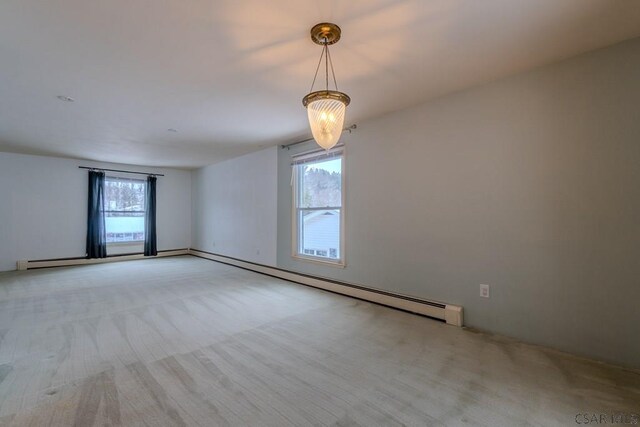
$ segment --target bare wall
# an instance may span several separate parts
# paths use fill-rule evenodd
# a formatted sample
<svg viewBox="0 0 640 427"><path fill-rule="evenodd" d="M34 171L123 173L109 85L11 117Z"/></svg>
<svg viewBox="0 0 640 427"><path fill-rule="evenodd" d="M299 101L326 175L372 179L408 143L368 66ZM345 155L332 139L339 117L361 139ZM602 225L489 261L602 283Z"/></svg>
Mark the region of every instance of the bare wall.
<svg viewBox="0 0 640 427"><path fill-rule="evenodd" d="M279 153L278 216L278 266L285 268L464 306L466 325L608 361L640 368L640 261L640 70L640 38L358 124L358 131L346 138L346 269L311 264L291 258L291 219L290 154L309 149L310 145ZM479 298L479 283L491 285L490 299Z"/></svg>
<svg viewBox="0 0 640 427"><path fill-rule="evenodd" d="M86 161L0 152L0 271L14 270L18 260L81 257L85 255L87 200L87 171L77 167L82 165L147 172L164 173L165 177L159 177L157 185L157 233L159 250L185 248L190 247L191 171L99 163ZM140 246L109 247L109 253L142 251Z"/></svg>
<svg viewBox="0 0 640 427"><path fill-rule="evenodd" d="M192 239L194 248L273 266L276 264L277 188L277 146L266 149L209 166L193 171L192 183L193 205L193 234Z"/></svg>

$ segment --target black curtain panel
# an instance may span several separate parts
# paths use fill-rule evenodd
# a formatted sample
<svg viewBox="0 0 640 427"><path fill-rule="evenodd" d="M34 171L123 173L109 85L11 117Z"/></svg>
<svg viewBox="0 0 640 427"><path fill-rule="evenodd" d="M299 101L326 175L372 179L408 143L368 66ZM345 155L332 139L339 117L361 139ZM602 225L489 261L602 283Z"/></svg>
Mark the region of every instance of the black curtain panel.
<svg viewBox="0 0 640 427"><path fill-rule="evenodd" d="M106 243L106 231L104 213L104 198L105 176L104 172L90 170L88 174L88 205L87 228L86 250L87 258L104 258L107 256Z"/></svg>
<svg viewBox="0 0 640 427"><path fill-rule="evenodd" d="M154 176L147 176L145 216L145 233L144 256L156 256L157 254L156 219L156 184L157 178Z"/></svg>

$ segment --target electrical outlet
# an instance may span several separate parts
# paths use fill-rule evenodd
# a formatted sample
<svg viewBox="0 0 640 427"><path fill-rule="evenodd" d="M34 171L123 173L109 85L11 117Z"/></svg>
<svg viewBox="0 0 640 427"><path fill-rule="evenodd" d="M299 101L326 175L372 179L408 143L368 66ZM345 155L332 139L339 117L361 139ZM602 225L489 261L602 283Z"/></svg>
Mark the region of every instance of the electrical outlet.
<svg viewBox="0 0 640 427"><path fill-rule="evenodd" d="M487 284L480 284L480 297L489 298L490 298L490 286Z"/></svg>

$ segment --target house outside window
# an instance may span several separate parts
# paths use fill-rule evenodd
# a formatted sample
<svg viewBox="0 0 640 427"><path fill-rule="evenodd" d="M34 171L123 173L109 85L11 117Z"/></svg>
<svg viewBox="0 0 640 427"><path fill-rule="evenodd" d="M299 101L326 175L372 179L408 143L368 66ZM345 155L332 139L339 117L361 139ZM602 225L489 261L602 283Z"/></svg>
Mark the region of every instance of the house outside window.
<svg viewBox="0 0 640 427"><path fill-rule="evenodd" d="M344 176L343 172L344 160L342 148L332 150L302 157L294 157L293 168L294 177L293 194L294 211L293 216L293 256L304 259L327 262L339 265L344 265L344 226L343 186Z"/></svg>
<svg viewBox="0 0 640 427"><path fill-rule="evenodd" d="M105 215L106 237L107 244L131 242L144 242L145 223L146 181L142 180L116 177L106 177L105 182L105 202L104 211Z"/></svg>

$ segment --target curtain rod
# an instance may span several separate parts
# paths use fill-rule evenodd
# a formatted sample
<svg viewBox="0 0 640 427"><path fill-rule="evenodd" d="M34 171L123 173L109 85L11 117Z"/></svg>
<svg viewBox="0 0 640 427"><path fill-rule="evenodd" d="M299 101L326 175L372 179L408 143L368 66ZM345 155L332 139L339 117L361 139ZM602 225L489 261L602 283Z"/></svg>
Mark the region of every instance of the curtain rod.
<svg viewBox="0 0 640 427"><path fill-rule="evenodd" d="M314 139L315 138L312 137L284 145L280 145L282 149L290 149L290 147L306 142L310 141ZM344 128L342 132L347 131L350 133L357 128L357 124L351 124L353 125Z"/></svg>
<svg viewBox="0 0 640 427"><path fill-rule="evenodd" d="M80 169L96 170L103 171L118 172L122 173L137 174L145 175L158 176L164 176L164 174L148 173L139 172L122 170L109 169L94 167L79 166Z"/></svg>

